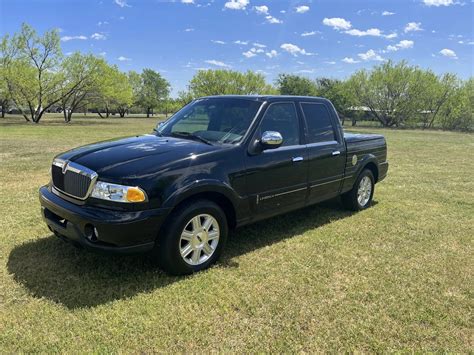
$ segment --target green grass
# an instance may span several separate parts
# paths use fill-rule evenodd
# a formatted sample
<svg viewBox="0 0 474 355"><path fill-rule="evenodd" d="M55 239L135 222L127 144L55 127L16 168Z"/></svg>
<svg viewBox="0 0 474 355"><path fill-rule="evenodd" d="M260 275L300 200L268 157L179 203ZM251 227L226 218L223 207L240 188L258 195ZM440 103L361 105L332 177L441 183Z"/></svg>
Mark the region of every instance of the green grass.
<svg viewBox="0 0 474 355"><path fill-rule="evenodd" d="M39 125L27 124L18 119L0 120L0 352L65 351L69 352L234 351L244 352L383 351L398 350L472 352L474 345L472 313L474 284L473 279L474 182L473 135L443 132L370 129L387 136L390 165L388 178L376 187L374 207L360 213L351 213L342 209L336 201L305 209L238 230L232 234L222 259L215 267L195 275L181 278L169 277L154 267L146 256L107 257L78 250L54 238L41 221L37 189L49 181L49 165L54 155L69 148L99 140L152 131L156 119L74 119L69 125L47 119Z"/></svg>

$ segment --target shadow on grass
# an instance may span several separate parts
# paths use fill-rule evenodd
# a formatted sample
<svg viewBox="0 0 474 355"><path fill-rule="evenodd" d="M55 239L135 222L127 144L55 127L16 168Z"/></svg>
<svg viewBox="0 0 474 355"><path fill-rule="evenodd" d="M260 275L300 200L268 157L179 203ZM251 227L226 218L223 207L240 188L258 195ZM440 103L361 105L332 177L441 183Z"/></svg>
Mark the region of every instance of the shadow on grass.
<svg viewBox="0 0 474 355"><path fill-rule="evenodd" d="M184 279L183 277L170 277L153 265L150 256L105 256L77 249L54 236L50 236L25 243L13 249L10 254L7 267L16 281L24 286L34 297L45 298L63 305L71 309L96 306L117 300L132 297L137 294L154 290ZM220 262L217 264L223 267L239 267L235 257L281 241L339 219L349 216L351 212L342 209L336 200L334 200L241 228L232 233Z"/></svg>

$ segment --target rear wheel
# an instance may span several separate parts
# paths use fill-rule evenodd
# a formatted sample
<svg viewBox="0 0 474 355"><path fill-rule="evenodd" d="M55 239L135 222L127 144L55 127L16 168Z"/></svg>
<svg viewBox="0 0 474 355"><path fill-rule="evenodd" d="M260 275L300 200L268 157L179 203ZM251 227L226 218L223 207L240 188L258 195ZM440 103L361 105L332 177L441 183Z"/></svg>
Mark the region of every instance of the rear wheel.
<svg viewBox="0 0 474 355"><path fill-rule="evenodd" d="M194 200L178 208L172 215L168 217L168 221L164 229L160 234L154 250L154 255L161 268L168 273L175 275L179 275L188 274L202 270L210 266L218 259L221 254L227 238L228 230L226 216L219 206L213 202L206 200Z"/></svg>
<svg viewBox="0 0 474 355"><path fill-rule="evenodd" d="M359 211L367 208L371 205L374 192L375 180L373 174L369 169L364 169L361 173L357 179L352 190L342 195L342 200L345 207L355 211Z"/></svg>

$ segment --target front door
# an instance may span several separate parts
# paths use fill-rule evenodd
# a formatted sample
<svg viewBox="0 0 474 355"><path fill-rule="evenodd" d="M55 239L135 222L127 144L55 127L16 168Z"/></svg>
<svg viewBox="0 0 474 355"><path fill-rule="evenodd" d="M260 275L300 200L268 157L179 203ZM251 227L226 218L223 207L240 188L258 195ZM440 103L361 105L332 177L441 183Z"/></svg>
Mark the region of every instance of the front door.
<svg viewBox="0 0 474 355"><path fill-rule="evenodd" d="M248 155L246 159L247 177L247 185L250 198L256 214L253 219L259 219L304 206L307 195L307 151L306 146L301 144L301 128L302 124L298 116L293 102L280 102L270 104L265 113L255 134L255 138L261 137L262 133L266 131L277 131L283 136L283 143L279 148L264 150L254 155Z"/></svg>

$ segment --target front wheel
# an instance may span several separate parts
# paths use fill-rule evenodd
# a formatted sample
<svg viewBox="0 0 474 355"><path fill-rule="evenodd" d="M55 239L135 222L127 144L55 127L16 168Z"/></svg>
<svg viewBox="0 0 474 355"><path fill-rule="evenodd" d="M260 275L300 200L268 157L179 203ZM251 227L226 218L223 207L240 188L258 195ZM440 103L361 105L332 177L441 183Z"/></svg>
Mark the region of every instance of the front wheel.
<svg viewBox="0 0 474 355"><path fill-rule="evenodd" d="M355 211L359 211L367 208L371 205L374 192L375 180L373 174L369 169L364 169L361 173L357 179L352 190L342 195L342 200L345 207Z"/></svg>
<svg viewBox="0 0 474 355"><path fill-rule="evenodd" d="M161 268L169 274L178 275L188 274L202 270L213 264L219 257L226 242L228 231L226 216L220 207L211 201L205 200L194 200L179 207L172 215L168 217L168 221L164 229L158 239L154 251L154 255Z"/></svg>

